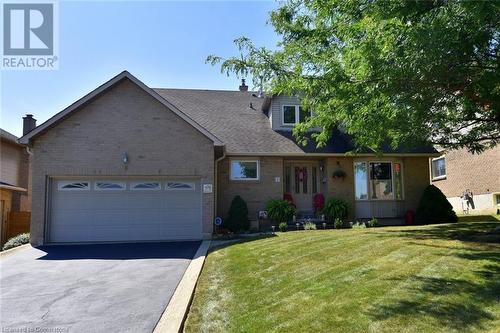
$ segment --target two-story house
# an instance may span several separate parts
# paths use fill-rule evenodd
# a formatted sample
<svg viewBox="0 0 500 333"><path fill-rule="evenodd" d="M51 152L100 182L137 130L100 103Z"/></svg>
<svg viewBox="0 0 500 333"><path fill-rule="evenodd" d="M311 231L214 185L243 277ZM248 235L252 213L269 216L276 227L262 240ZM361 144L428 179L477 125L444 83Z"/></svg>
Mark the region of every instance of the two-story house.
<svg viewBox="0 0 500 333"><path fill-rule="evenodd" d="M255 222L270 199L291 196L300 213L313 211L313 197L317 193L346 200L350 205L350 218L401 218L408 209L415 210L424 189L429 183L429 158L439 156L433 148L425 147L409 150L386 150L383 156L376 156L372 150L346 156L353 148L352 138L337 130L324 147L318 149L313 141L304 147L296 141L291 132L294 125L306 116L296 98L280 96L263 97L243 84L235 91L176 89L152 89L125 71L55 115L20 139L33 153L33 212L31 230L33 244L51 243L199 239L212 237L214 216L225 216L234 195L239 195L248 203L250 219ZM336 178L332 175L340 170L346 177Z"/></svg>

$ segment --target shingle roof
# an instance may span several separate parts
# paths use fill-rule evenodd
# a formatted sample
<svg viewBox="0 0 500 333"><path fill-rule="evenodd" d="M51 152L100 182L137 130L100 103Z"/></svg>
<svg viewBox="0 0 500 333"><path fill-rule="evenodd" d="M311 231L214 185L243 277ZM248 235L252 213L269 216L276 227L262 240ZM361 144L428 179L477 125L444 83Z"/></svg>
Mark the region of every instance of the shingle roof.
<svg viewBox="0 0 500 333"><path fill-rule="evenodd" d="M291 140L272 130L269 119L261 110L263 99L252 96L256 92L176 89L153 89L159 94L217 137L226 144L226 152L234 154L239 153L243 154L254 153L278 153L304 153L302 149Z"/></svg>
<svg viewBox="0 0 500 333"><path fill-rule="evenodd" d="M334 131L330 140L321 148L316 148L316 143L311 139L305 147L299 144L290 131L276 131L272 129L269 119L261 109L264 99L256 97L256 92L247 92L216 90L164 89L155 89L155 91L203 127L212 133L224 143L228 154L272 154L276 155L297 154L297 155L314 153L321 154L343 154L355 149L352 138L348 135L340 131ZM398 149L394 150L387 147L384 152L399 154L403 153L434 154L437 152L431 147L424 147L408 149ZM372 151L366 150L362 153L373 153Z"/></svg>
<svg viewBox="0 0 500 333"><path fill-rule="evenodd" d="M1 129L0 130L0 137L5 140L13 143L18 144L18 137L17 137L14 135L5 130Z"/></svg>

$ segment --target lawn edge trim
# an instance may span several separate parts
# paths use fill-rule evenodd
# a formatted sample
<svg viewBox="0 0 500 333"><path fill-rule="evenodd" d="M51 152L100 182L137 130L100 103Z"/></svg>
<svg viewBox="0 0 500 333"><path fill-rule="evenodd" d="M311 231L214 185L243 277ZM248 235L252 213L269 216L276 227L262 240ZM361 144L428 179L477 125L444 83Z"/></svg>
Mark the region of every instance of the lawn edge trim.
<svg viewBox="0 0 500 333"><path fill-rule="evenodd" d="M196 253L190 263L176 289L167 306L161 316L152 333L176 333L181 332L191 303L193 298L195 288L205 261L206 256L211 242L210 240L205 240L200 245Z"/></svg>
<svg viewBox="0 0 500 333"><path fill-rule="evenodd" d="M27 249L27 248L31 247L31 244L27 243L29 244L24 244L10 249L4 250L0 252L0 258L3 258L8 256L21 250Z"/></svg>

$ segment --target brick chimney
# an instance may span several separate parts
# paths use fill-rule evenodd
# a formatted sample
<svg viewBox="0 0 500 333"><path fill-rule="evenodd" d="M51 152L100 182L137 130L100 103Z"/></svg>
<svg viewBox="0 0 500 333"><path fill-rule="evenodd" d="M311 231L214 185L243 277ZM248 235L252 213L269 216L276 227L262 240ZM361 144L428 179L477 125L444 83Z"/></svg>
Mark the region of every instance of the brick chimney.
<svg viewBox="0 0 500 333"><path fill-rule="evenodd" d="M248 91L248 87L245 83L245 79L242 79L241 81L241 85L239 87L239 91L245 92Z"/></svg>
<svg viewBox="0 0 500 333"><path fill-rule="evenodd" d="M27 116L23 117L23 136L25 135L36 127L36 119L34 119L32 114L27 114L25 115Z"/></svg>

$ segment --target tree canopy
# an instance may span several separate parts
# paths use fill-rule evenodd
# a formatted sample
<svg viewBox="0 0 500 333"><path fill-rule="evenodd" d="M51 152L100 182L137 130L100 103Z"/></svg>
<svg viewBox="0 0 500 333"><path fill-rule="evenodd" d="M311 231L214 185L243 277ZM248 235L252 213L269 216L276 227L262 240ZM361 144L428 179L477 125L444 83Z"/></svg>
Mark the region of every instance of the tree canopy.
<svg viewBox="0 0 500 333"><path fill-rule="evenodd" d="M470 1L448 0L420 1L396 0L288 0L270 13L270 22L282 39L275 50L258 47L245 37L235 40L240 53L227 59L212 55L207 58L207 63L220 64L222 73L234 73L242 77L251 76L255 86L263 85L267 93L298 95L303 106L313 109L314 115L308 122L295 126L294 134L300 137L311 127L321 127L323 132L312 135L320 145L328 139L333 128L340 127L353 136L358 147L369 147L378 151L385 144L408 147L431 143L450 149L464 147L477 153L500 142L500 108L499 41L500 1Z"/></svg>

